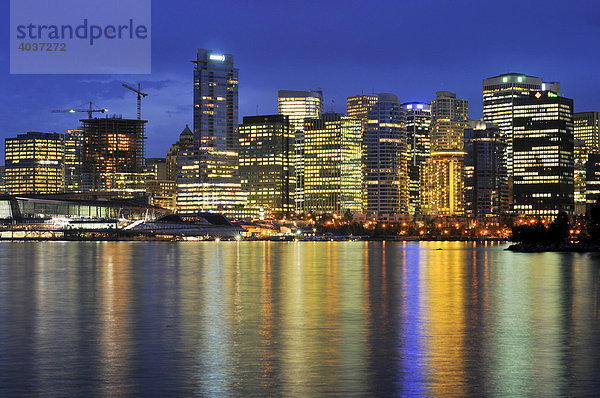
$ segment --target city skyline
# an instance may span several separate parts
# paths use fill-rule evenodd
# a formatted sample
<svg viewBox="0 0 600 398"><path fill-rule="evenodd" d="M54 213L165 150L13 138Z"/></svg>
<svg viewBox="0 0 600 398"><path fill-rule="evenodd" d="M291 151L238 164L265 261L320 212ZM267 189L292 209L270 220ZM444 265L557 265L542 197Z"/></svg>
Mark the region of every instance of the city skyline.
<svg viewBox="0 0 600 398"><path fill-rule="evenodd" d="M157 33L153 38L153 73L149 75L109 75L93 76L43 75L21 76L4 74L0 81L13 95L2 104L6 122L0 132L2 139L31 131L63 133L78 126L79 118L72 115L51 115L50 110L76 106L90 100L113 113L133 118L135 114L135 99L120 83L140 81L144 91L151 94L143 101L143 117L148 120L148 157L163 156L185 125L192 124L193 91L190 83L193 78L192 55L197 48L207 48L235 55L240 74L240 101L238 118L260 114L275 114L277 110L277 90L323 90L325 111L344 112L346 96L387 92L397 95L401 102L431 102L437 90L449 90L470 101L470 119L482 116L481 85L483 79L505 73L516 72L561 82L563 95L574 99L575 112L594 111L600 108L600 100L596 98L591 78L596 56L584 51L586 40L579 40L597 32L598 24L590 17L598 6L590 2L581 7L573 7L555 2L546 2L543 9L528 3L508 2L500 8L478 4L453 8L443 3L436 4L433 10L423 5L407 4L390 6L378 5L360 20L362 26L373 28L345 43L342 39L348 22L359 17L361 9L357 3L333 2L318 6L319 15L328 15L335 9L333 20L327 23L320 17L305 18L318 9L316 3L309 3L301 13L295 6L264 3L264 24L242 24L243 16L249 5L236 5L226 21L228 29L220 30L217 38L214 28L225 22L220 18L203 20L204 24L191 24L198 15L191 2L184 2L174 11L154 1L153 24ZM518 19L513 10L517 8L521 14L536 15L532 23L507 28L493 23L508 18ZM447 29L455 29L456 42L444 43L433 39ZM217 16L232 4L202 5ZM8 71L8 44L0 46L0 61ZM381 40L389 34L406 42L406 50L397 45L398 40ZM285 23L268 17L290 14ZM312 25L316 30L297 32L293 29ZM404 24L400 27L389 24L394 16ZM435 60L444 55L449 61L437 66ZM472 31L489 27L483 35L472 35ZM280 31L282 38L272 38L269 31ZM535 20L543 21L544 29L536 28ZM176 26L165 26L176 19L182 19ZM250 29L250 34L241 34L243 27ZM416 29L425 21L427 29ZM467 29L460 24L470 24Z"/></svg>

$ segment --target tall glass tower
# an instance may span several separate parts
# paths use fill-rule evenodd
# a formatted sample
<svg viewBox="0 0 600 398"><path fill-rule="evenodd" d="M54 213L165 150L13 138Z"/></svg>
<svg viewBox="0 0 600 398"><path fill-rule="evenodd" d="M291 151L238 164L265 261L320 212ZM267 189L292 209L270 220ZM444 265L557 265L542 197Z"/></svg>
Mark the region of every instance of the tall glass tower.
<svg viewBox="0 0 600 398"><path fill-rule="evenodd" d="M234 68L233 55L217 53L206 49L198 49L197 60L192 62L196 65L194 71L194 133L196 146L200 148L211 149L219 151L227 151L236 150L238 145L236 130L238 122L238 69Z"/></svg>
<svg viewBox="0 0 600 398"><path fill-rule="evenodd" d="M323 112L323 94L321 90L313 91L278 90L278 113L282 115L288 116L295 137L294 142L294 152L295 162L294 166L296 183L295 186L295 208L298 213L304 212L304 148L305 138L304 131L305 129L304 124L306 119L316 119L320 118Z"/></svg>
<svg viewBox="0 0 600 398"><path fill-rule="evenodd" d="M431 109L429 104L418 102L402 103L405 117L405 123L407 138L409 187L409 213L414 214L419 212L420 194L420 170L421 166L430 156L430 141Z"/></svg>
<svg viewBox="0 0 600 398"><path fill-rule="evenodd" d="M408 208L408 186L406 132L404 124L402 107L397 97L392 94L379 94L377 103L372 106L369 112L363 135L364 195L363 204L364 212L379 218L407 212Z"/></svg>

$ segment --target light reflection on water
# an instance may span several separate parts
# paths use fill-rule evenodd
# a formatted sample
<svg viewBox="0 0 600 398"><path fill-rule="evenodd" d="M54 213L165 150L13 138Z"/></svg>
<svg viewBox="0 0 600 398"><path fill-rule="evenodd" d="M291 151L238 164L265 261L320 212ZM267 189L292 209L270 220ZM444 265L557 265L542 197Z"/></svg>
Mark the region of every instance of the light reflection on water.
<svg viewBox="0 0 600 398"><path fill-rule="evenodd" d="M600 289L600 257L594 254L520 254L503 251L505 245L443 242L402 243L390 242L174 242L0 242L0 395L174 395L229 396L252 395L300 396L338 395L347 396L584 395L600 391L600 311L598 305Z"/></svg>

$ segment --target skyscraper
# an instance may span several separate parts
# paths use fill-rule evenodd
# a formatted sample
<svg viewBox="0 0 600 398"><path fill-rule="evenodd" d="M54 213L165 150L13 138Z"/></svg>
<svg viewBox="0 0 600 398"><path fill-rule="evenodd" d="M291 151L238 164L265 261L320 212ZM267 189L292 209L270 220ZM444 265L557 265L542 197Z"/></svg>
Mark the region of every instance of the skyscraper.
<svg viewBox="0 0 600 398"><path fill-rule="evenodd" d="M465 215L474 217L496 216L510 212L508 197L508 184L505 154L506 148L506 141L495 125L477 120L472 120L464 132L464 149L465 153L464 164Z"/></svg>
<svg viewBox="0 0 600 398"><path fill-rule="evenodd" d="M79 129L72 130L68 130L64 137L65 148L64 163L64 191L68 193L77 193L82 192L82 167L84 159L84 145L83 130Z"/></svg>
<svg viewBox="0 0 600 398"><path fill-rule="evenodd" d="M191 61L195 64L194 73L194 126L195 147L220 151L236 151L238 143L236 129L238 122L238 79L239 71L234 66L233 55L219 53L204 49L198 49L196 61Z"/></svg>
<svg viewBox="0 0 600 398"><path fill-rule="evenodd" d="M288 116L283 115L245 116L242 123L238 128L240 139L239 164L242 188L248 195L248 206L263 207L270 216L287 217L293 215L294 205L295 182L294 163L294 135Z"/></svg>
<svg viewBox="0 0 600 398"><path fill-rule="evenodd" d="M559 211L573 212L574 195L573 178L574 169L573 152L573 100L559 96L551 91L534 91L528 97L515 100L514 115L513 159L514 165L514 211L521 214L541 216L551 218L556 216Z"/></svg>
<svg viewBox="0 0 600 398"><path fill-rule="evenodd" d="M305 203L305 211L319 213L335 213L340 214L347 211L354 213L362 213L361 191L362 187L361 160L361 122L357 119L334 113L328 113L317 119L306 119L304 131L305 135Z"/></svg>
<svg viewBox="0 0 600 398"><path fill-rule="evenodd" d="M502 135L506 136L507 146L507 165L509 174L512 174L512 141L513 137L514 101L519 98L527 98L531 91L552 90L560 94L560 82L543 82L541 78L526 75L518 73L507 73L498 76L487 78L483 80L483 118L485 122L489 122L497 125Z"/></svg>
<svg viewBox="0 0 600 398"><path fill-rule="evenodd" d="M213 210L223 212L232 207L245 205L245 196L241 190L237 154L239 142L236 129L238 122L238 69L234 68L233 56L204 49L198 49L194 72L194 144L178 154L177 205L181 212L190 213Z"/></svg>
<svg viewBox="0 0 600 398"><path fill-rule="evenodd" d="M365 213L378 217L386 217L408 212L408 173L407 166L408 162L406 132L404 124L402 107L397 97L392 94L379 94L377 102L369 109L363 135L363 207Z"/></svg>
<svg viewBox="0 0 600 398"><path fill-rule="evenodd" d="M583 140L584 146L588 147L589 152L596 153L600 153L600 112L579 112L573 114L574 128L574 138L577 140Z"/></svg>
<svg viewBox="0 0 600 398"><path fill-rule="evenodd" d="M464 178L464 130L467 126L468 114L468 100L456 98L456 94L448 91L437 91L436 98L431 101L431 130L430 139L431 155L422 166L421 185L421 213L434 216L447 216L462 215L464 211L464 194L463 190Z"/></svg>
<svg viewBox="0 0 600 398"><path fill-rule="evenodd" d="M405 123L407 138L408 165L409 187L409 213L414 214L418 213L420 209L420 169L422 165L430 156L430 143L431 109L429 104L416 102L402 104L404 112Z"/></svg>
<svg viewBox="0 0 600 398"><path fill-rule="evenodd" d="M5 138L5 191L12 194L37 193L58 193L63 191L64 165L64 138L62 134L54 133L29 132L25 134L20 134L13 138Z"/></svg>
<svg viewBox="0 0 600 398"><path fill-rule="evenodd" d="M320 118L323 111L323 95L321 90L311 91L278 90L278 113L282 115L288 116L294 135L294 149L295 191L294 195L296 212L304 212L304 121L308 118Z"/></svg>
<svg viewBox="0 0 600 398"><path fill-rule="evenodd" d="M347 116L357 118L365 123L369 112L371 108L378 100L378 95L366 95L363 94L355 96L347 97Z"/></svg>
<svg viewBox="0 0 600 398"><path fill-rule="evenodd" d="M120 117L81 119L84 143L82 171L82 191L108 191L117 193L121 197L131 197L145 194L144 161L145 120L124 119Z"/></svg>

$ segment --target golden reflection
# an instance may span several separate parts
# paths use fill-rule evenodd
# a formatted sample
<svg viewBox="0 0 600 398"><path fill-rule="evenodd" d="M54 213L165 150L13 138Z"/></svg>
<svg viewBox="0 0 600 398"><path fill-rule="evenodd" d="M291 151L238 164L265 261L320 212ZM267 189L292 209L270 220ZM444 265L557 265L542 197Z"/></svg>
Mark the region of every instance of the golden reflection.
<svg viewBox="0 0 600 398"><path fill-rule="evenodd" d="M462 242L431 242L423 245L429 249L428 261L423 266L425 276L423 293L424 297L423 317L425 321L427 331L426 336L427 365L430 381L430 393L434 396L462 396L466 395L465 384L465 324L466 320L465 309L465 252Z"/></svg>

